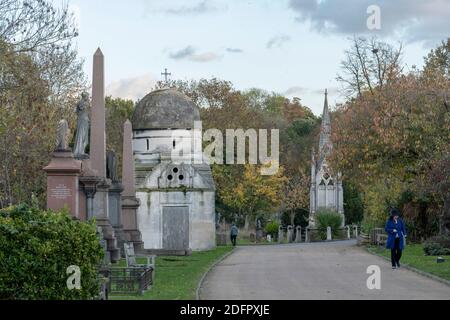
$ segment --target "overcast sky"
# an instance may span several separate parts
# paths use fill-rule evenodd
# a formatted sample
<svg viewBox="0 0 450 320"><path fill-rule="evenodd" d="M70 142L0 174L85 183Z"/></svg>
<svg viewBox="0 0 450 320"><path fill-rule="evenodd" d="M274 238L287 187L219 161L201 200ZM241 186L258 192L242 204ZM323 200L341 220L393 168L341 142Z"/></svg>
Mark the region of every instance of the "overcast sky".
<svg viewBox="0 0 450 320"><path fill-rule="evenodd" d="M105 54L107 93L117 97L139 99L150 91L156 81L162 79L161 73L166 67L172 74L172 79L195 79L216 77L230 81L240 90L255 87L277 92L290 97L297 96L318 115L323 109L323 91L328 87L330 94L330 104L343 101L339 93L339 85L335 80L344 51L349 45L348 38L354 35L376 35L392 43L402 41L405 47L404 61L410 69L413 65L422 66L424 57L428 51L450 35L450 0L256 0L250 1L234 0L70 0L69 5L75 16L80 29L77 45L81 56L86 60L85 67L87 75L91 77L92 55L99 46ZM371 5L378 5L381 9L381 30L370 31L367 27L367 8Z"/></svg>

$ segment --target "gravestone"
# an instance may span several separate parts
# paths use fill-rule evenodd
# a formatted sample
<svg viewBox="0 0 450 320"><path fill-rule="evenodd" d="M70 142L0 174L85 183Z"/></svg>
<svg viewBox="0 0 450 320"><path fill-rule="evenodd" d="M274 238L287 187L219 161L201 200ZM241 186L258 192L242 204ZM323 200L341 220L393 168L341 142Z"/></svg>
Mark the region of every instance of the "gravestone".
<svg viewBox="0 0 450 320"><path fill-rule="evenodd" d="M118 244L118 248L124 248L123 244L128 241L127 240L124 233L121 219L122 213L122 205L121 194L124 189L121 183L119 182L117 172L117 162L115 153L111 151L107 151L107 161L106 165L107 171L107 178L113 181L109 190L108 200L109 210L109 219L114 229Z"/></svg>
<svg viewBox="0 0 450 320"><path fill-rule="evenodd" d="M264 236L262 227L261 220L258 219L256 226L256 240L257 242L261 242L261 240L262 240Z"/></svg>
<svg viewBox="0 0 450 320"><path fill-rule="evenodd" d="M282 243L284 239L283 240L284 236L284 231L282 226L279 227L278 236L278 243Z"/></svg>
<svg viewBox="0 0 450 320"><path fill-rule="evenodd" d="M359 235L358 230L358 226L354 225L356 226L353 226L353 233L355 238L358 238Z"/></svg>
<svg viewBox="0 0 450 320"><path fill-rule="evenodd" d="M136 198L135 187L135 166L133 150L133 135L131 122L128 120L124 123L123 136L123 146L122 169L122 184L124 188L122 195L122 217L121 215L123 228L127 241L133 243L136 250L143 248L143 245L141 233L138 228L137 217L137 210L140 205L140 201Z"/></svg>
<svg viewBox="0 0 450 320"><path fill-rule="evenodd" d="M297 226L296 229L296 233L295 242L297 243L301 243L302 239L302 230L301 226Z"/></svg>
<svg viewBox="0 0 450 320"><path fill-rule="evenodd" d="M82 166L81 161L75 160L72 151L68 146L68 141L70 133L69 127L66 120L61 120L58 125L56 135L56 146L50 164L43 169L47 174L47 208L56 211L67 208L73 217L80 219L79 196L79 183L78 178L81 172Z"/></svg>
<svg viewBox="0 0 450 320"><path fill-rule="evenodd" d="M53 154L50 164L43 169L47 174L47 208L56 211L67 208L72 216L80 220L79 199L79 176L81 172L81 161L75 160L71 150L56 150Z"/></svg>
<svg viewBox="0 0 450 320"><path fill-rule="evenodd" d="M327 241L332 241L332 231L331 227L327 227Z"/></svg>
<svg viewBox="0 0 450 320"><path fill-rule="evenodd" d="M293 241L293 226L288 226L287 231L287 241L288 243L292 243Z"/></svg>
<svg viewBox="0 0 450 320"><path fill-rule="evenodd" d="M348 226L346 227L347 231L347 237L349 241L351 238L351 230L350 226Z"/></svg>
<svg viewBox="0 0 450 320"><path fill-rule="evenodd" d="M305 241L306 243L310 242L310 239L309 234L310 228L307 227L305 230Z"/></svg>
<svg viewBox="0 0 450 320"><path fill-rule="evenodd" d="M107 242L107 248L111 255L111 261L114 263L120 259L120 251L115 233L110 221L109 212L109 190L111 186L111 180L107 179L106 168L106 152L105 113L105 92L104 69L104 56L99 48L94 54L93 61L92 94L91 123L90 144L90 159L89 164L92 170L100 180L96 187L96 191L93 200L93 213L96 219L98 226L102 227L104 237Z"/></svg>

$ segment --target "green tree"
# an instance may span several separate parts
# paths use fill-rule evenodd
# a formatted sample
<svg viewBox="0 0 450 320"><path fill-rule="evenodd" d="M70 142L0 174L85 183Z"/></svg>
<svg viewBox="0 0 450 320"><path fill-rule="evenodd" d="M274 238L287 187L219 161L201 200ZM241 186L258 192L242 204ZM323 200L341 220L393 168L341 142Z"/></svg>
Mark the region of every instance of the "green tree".
<svg viewBox="0 0 450 320"><path fill-rule="evenodd" d="M118 175L121 175L122 162L123 140L123 125L127 119L131 119L135 104L132 100L126 100L119 98L106 97L105 101L106 113L106 136L107 146L108 150L115 152L117 158L118 164Z"/></svg>
<svg viewBox="0 0 450 320"><path fill-rule="evenodd" d="M75 221L67 212L55 213L21 205L16 207L0 210L0 299L17 300L81 300L92 299L98 296L100 285L98 275L98 268L102 261L104 253L96 233L96 225L94 221L88 222ZM76 266L80 268L81 274L81 290L69 290L67 284L68 275L66 270L71 266Z"/></svg>

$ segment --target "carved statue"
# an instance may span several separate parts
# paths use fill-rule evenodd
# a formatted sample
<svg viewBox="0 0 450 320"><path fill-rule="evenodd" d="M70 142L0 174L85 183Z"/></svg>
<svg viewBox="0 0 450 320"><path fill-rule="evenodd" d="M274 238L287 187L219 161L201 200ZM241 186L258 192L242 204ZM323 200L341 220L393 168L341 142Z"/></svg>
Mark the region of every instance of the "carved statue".
<svg viewBox="0 0 450 320"><path fill-rule="evenodd" d="M70 133L69 125L68 124L67 120L61 120L58 124L57 130L56 141L56 147L55 151L66 151L70 149L68 146L68 141Z"/></svg>
<svg viewBox="0 0 450 320"><path fill-rule="evenodd" d="M86 153L86 148L89 142L89 130L90 126L89 113L89 96L87 92L83 92L81 96L81 100L77 103L76 110L78 118L77 121L77 126L76 137L75 141L74 154L75 158L80 159L86 159L89 157Z"/></svg>
<svg viewBox="0 0 450 320"><path fill-rule="evenodd" d="M111 151L107 151L106 159L107 161L106 166L107 174L107 178L111 180L114 183L118 182L117 169L117 161L115 153Z"/></svg>

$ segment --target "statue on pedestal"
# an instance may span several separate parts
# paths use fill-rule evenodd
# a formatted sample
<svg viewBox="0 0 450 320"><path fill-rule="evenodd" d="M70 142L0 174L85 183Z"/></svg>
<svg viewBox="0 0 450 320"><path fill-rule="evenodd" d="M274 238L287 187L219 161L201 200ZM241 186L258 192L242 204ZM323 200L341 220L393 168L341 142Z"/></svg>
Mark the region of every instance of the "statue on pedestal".
<svg viewBox="0 0 450 320"><path fill-rule="evenodd" d="M89 142L89 131L90 127L89 112L89 104L90 106L89 97L89 93L83 92L81 96L81 100L77 103L76 110L78 118L77 121L77 127L74 151L74 155L76 159L88 159L89 157L86 153L86 148Z"/></svg>

